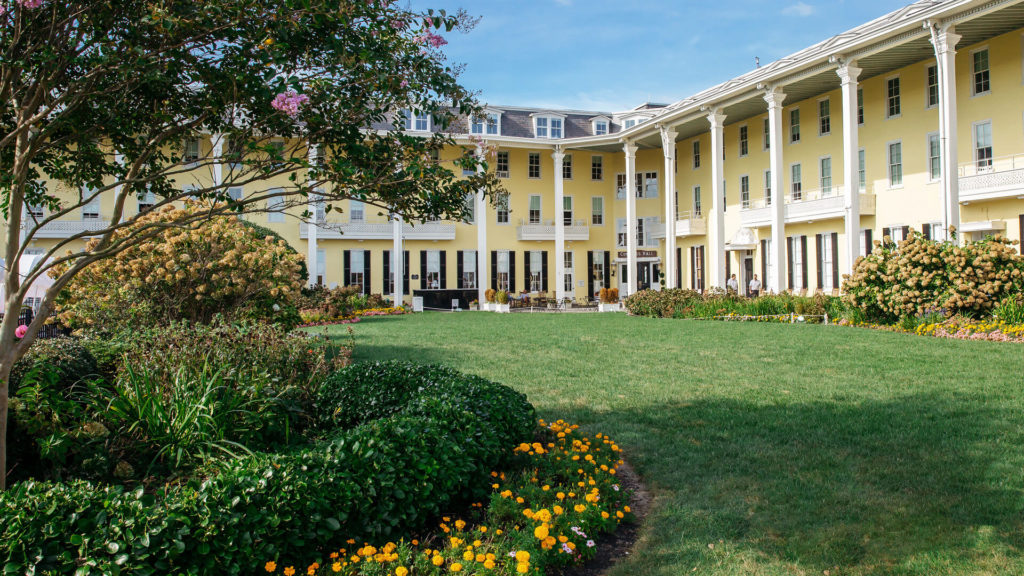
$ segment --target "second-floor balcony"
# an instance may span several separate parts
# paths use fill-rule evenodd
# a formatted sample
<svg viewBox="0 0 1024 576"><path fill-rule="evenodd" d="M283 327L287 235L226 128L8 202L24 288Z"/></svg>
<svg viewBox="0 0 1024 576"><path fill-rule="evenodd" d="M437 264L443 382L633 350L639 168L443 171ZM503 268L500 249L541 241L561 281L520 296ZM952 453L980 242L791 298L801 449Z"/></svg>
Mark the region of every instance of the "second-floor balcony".
<svg viewBox="0 0 1024 576"><path fill-rule="evenodd" d="M64 239L81 234L101 230L109 226L109 217L100 217L77 220L56 220L47 223L34 232L33 239ZM30 221L25 224L30 228L35 225Z"/></svg>
<svg viewBox="0 0 1024 576"><path fill-rule="evenodd" d="M345 223L323 222L317 228L317 238L321 240L341 239L352 240L391 240L394 236L394 226L392 222L349 222ZM407 240L455 240L455 227L454 223L436 222L426 222L416 224L404 223L402 231L403 238ZM305 223L300 223L300 238L307 239L308 235L309 225Z"/></svg>
<svg viewBox="0 0 1024 576"><path fill-rule="evenodd" d="M1024 198L1024 154L995 158L984 158L960 165L958 170L959 184L959 198L962 203L996 200L1010 198Z"/></svg>
<svg viewBox="0 0 1024 576"><path fill-rule="evenodd" d="M526 220L521 220L517 230L517 240L522 241L555 241L555 222L551 220L544 220L531 222ZM589 240L589 227L584 220L572 220L572 225L564 225L565 241L584 241Z"/></svg>
<svg viewBox="0 0 1024 576"><path fill-rule="evenodd" d="M845 187L837 186L832 188L792 192L786 195L784 213L786 223L808 222L845 217ZM771 205L767 198L747 200L741 208L741 224L745 227L755 227L770 226L772 220ZM863 216L875 215L875 194L862 192L858 194L860 213Z"/></svg>

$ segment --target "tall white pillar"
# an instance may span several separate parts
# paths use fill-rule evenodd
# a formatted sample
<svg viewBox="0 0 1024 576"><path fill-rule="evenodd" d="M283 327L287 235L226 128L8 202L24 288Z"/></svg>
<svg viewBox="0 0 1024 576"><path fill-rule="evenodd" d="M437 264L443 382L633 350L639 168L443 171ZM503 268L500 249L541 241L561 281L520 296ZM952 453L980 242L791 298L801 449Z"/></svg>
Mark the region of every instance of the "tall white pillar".
<svg viewBox="0 0 1024 576"><path fill-rule="evenodd" d="M554 175L555 229L555 288L556 298L560 303L566 296L564 288L565 263L564 259L565 245L564 212L564 197L563 162L565 154L560 147L556 147L552 157L554 164Z"/></svg>
<svg viewBox="0 0 1024 576"><path fill-rule="evenodd" d="M393 287L393 305L397 307L403 305L404 297L404 287L403 283L405 274L404 267L403 234L403 219L400 214L395 213L392 220L393 234L393 246L391 252L391 270L394 278Z"/></svg>
<svg viewBox="0 0 1024 576"><path fill-rule="evenodd" d="M665 285L668 289L677 288L675 283L678 273L676 269L676 235L675 231L676 217L676 195L675 154L677 133L673 129L662 126L661 131L662 144L665 163L664 191L665 197L665 262L663 268L666 280Z"/></svg>
<svg viewBox="0 0 1024 576"><path fill-rule="evenodd" d="M627 292L624 296L632 295L637 292L637 228L636 203L635 176L636 172L635 161L637 146L628 141L624 146L626 166L626 187L627 251Z"/></svg>
<svg viewBox="0 0 1024 576"><path fill-rule="evenodd" d="M856 62L843 60L837 70L841 83L843 131L843 168L845 192L845 207L846 265L842 270L847 274L852 274L856 259L861 255L860 236L859 150L858 138L859 134L857 93L858 89L858 79L861 69L856 66Z"/></svg>
<svg viewBox="0 0 1024 576"><path fill-rule="evenodd" d="M936 54L939 88L940 137L941 156L940 161L944 200L944 215L943 222L947 239L952 229L959 231L960 224L957 143L957 113L955 47L962 37L954 32L954 27L950 24L940 25L932 24L931 29L931 40Z"/></svg>
<svg viewBox="0 0 1024 576"><path fill-rule="evenodd" d="M307 227L307 271L309 275L308 283L310 287L315 286L317 282L318 266L318 220L317 207L319 200L318 195L311 191L309 197L313 198L313 203L311 207L312 217ZM311 166L316 166L318 159L318 148L316 144L310 143L308 147L308 161ZM308 177L310 187L314 187L312 173ZM219 161L215 166L215 171L221 167Z"/></svg>
<svg viewBox="0 0 1024 576"><path fill-rule="evenodd" d="M477 277L478 303L486 302L485 293L488 287L487 283L490 277L488 269L489 261L487 257L487 203L482 189L476 193L477 256ZM479 144L475 150L479 160L484 160L484 148ZM481 174L484 170L483 165L478 165L477 170Z"/></svg>
<svg viewBox="0 0 1024 576"><path fill-rule="evenodd" d="M712 214L709 238L711 246L712 259L710 287L724 288L726 283L726 273L725 230L723 188L724 171L723 166L723 136L725 116L719 109L714 109L707 116L711 129Z"/></svg>
<svg viewBox="0 0 1024 576"><path fill-rule="evenodd" d="M786 96L779 88L773 88L766 91L764 98L768 105L771 184L771 248L769 257L772 264L771 278L766 279L768 290L778 293L785 289L784 283L786 262L785 253L785 196L783 188L784 184L784 165L782 143L782 122L783 102Z"/></svg>
<svg viewBox="0 0 1024 576"><path fill-rule="evenodd" d="M225 135L217 133L211 136L213 162L212 166L214 186L219 189L224 184L223 171L223 155Z"/></svg>

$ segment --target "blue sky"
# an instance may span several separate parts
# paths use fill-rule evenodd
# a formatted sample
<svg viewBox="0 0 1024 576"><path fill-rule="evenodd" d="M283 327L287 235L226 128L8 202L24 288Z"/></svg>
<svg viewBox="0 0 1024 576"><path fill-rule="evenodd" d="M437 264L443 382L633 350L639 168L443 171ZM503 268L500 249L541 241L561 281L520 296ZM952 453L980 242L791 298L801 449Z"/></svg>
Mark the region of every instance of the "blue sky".
<svg viewBox="0 0 1024 576"><path fill-rule="evenodd" d="M451 44L445 47L451 62L465 64L462 85L480 92L481 101L493 104L613 111L629 109L644 102L673 102L753 69L755 55L763 65L906 5L910 0L783 0L779 2L760 0L409 0L413 9L439 8L453 11L461 6L482 20L470 34L445 34Z"/></svg>

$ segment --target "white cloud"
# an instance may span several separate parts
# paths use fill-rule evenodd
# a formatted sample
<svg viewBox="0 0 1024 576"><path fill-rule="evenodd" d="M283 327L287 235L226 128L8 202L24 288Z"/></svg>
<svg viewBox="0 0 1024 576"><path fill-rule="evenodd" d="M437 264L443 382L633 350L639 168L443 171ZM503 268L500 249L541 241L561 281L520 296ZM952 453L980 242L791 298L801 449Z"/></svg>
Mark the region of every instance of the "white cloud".
<svg viewBox="0 0 1024 576"><path fill-rule="evenodd" d="M787 7L782 10L782 14L787 15L805 17L812 15L815 11L815 7L800 1Z"/></svg>

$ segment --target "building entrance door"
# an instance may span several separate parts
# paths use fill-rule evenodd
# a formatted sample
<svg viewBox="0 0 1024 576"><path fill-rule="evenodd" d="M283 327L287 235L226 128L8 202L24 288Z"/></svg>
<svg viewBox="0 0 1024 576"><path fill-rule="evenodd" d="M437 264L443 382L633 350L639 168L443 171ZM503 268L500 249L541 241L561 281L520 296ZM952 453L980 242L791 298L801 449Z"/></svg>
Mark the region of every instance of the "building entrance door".
<svg viewBox="0 0 1024 576"><path fill-rule="evenodd" d="M618 284L620 297L624 297L628 294L629 284L629 270L627 264L619 264L619 273Z"/></svg>
<svg viewBox="0 0 1024 576"><path fill-rule="evenodd" d="M742 277L740 280L740 288L739 292L749 297L750 296L749 285L754 273L753 258L748 250L743 258L742 273Z"/></svg>
<svg viewBox="0 0 1024 576"><path fill-rule="evenodd" d="M637 290L647 290L651 288L652 272L651 263L647 262L637 263L638 274L637 281Z"/></svg>

